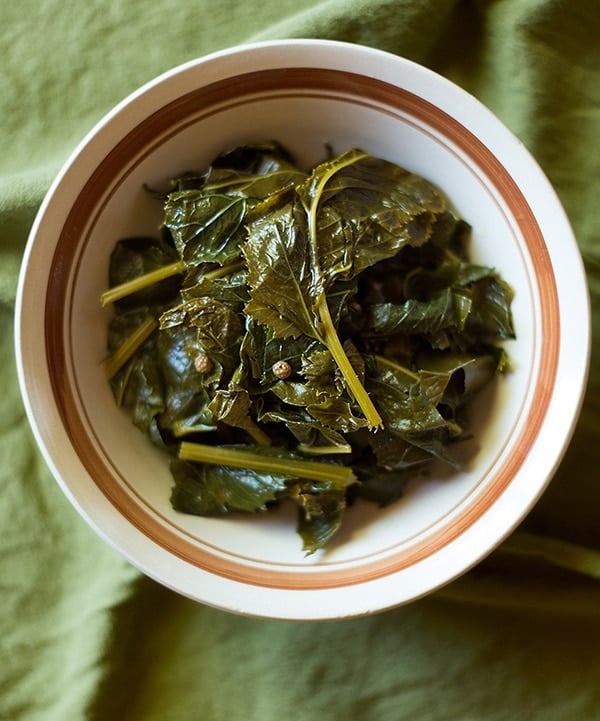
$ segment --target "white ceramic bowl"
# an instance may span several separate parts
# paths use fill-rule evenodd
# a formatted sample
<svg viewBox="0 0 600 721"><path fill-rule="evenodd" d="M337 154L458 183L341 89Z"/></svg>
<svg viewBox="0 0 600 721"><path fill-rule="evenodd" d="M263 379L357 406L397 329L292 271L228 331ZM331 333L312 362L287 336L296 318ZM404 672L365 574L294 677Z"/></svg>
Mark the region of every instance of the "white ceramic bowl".
<svg viewBox="0 0 600 721"><path fill-rule="evenodd" d="M327 619L363 615L414 600L457 577L491 551L525 516L547 485L569 441L580 406L589 360L589 305L584 272L570 226L545 176L517 139L479 102L445 79L409 61L366 47L312 40L261 43L226 50L173 69L129 96L99 123L72 154L44 200L29 238L18 289L16 343L21 387L29 418L41 450L65 493L89 524L111 545L145 573L181 593L213 606L249 615L291 619ZM100 308L99 295L106 287L108 256L120 237L156 232L160 217L142 184L156 185L189 167L201 168L219 152L240 143L279 139L306 165L321 160L326 142L338 153L354 145L413 170L439 185L473 227L473 259L495 266L516 291L513 309L518 338L506 345L515 369L478 403L473 421L481 448L466 472L415 483L400 502L383 510L360 504L348 513L343 530L328 552L304 558L293 518L286 511L257 518L198 518L175 513L169 503L171 480L166 460L115 406L101 367L110 310Z"/></svg>

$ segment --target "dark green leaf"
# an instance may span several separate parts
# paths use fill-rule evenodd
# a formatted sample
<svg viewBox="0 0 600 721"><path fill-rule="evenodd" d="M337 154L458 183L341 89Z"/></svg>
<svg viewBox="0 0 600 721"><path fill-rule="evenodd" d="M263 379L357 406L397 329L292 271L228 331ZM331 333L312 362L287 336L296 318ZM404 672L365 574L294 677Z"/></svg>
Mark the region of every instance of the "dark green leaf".
<svg viewBox="0 0 600 721"><path fill-rule="evenodd" d="M356 470L360 482L352 487L352 498L361 498L381 506L386 506L400 499L404 494L407 483L416 476L413 469L383 470L374 465L366 468L357 465Z"/></svg>
<svg viewBox="0 0 600 721"><path fill-rule="evenodd" d="M209 262L225 265L239 258L239 246L243 237L242 224L246 209L246 198L232 197L225 195L206 195L203 190L188 190L171 193L165 204L165 226L170 230L181 259L188 265L193 266Z"/></svg>
<svg viewBox="0 0 600 721"><path fill-rule="evenodd" d="M346 453L349 445L343 434L330 428L325 427L309 414L304 408L295 406L288 407L281 404L268 404L265 397L259 406L258 419L265 423L272 423L285 428L296 440L300 444L298 448L305 453L319 453L319 449L329 449L330 454Z"/></svg>
<svg viewBox="0 0 600 721"><path fill-rule="evenodd" d="M417 359L420 367L419 376L421 384L434 404L441 403L455 409L466 402L490 382L497 371L499 360L498 353L491 351L481 355L457 354L444 352L438 353L421 354Z"/></svg>
<svg viewBox="0 0 600 721"><path fill-rule="evenodd" d="M127 395L134 400L132 407L132 422L155 443L163 446L163 440L158 428L157 417L165 408L163 379L156 361L147 355L135 357L129 377Z"/></svg>
<svg viewBox="0 0 600 721"><path fill-rule="evenodd" d="M433 185L397 166L354 149L316 167L309 178L297 191L308 212L315 211L320 264L328 285L335 277L350 278L378 262L394 255L406 244L419 245L429 240L438 215L446 212L446 199Z"/></svg>
<svg viewBox="0 0 600 721"><path fill-rule="evenodd" d="M380 427L381 419L360 381L351 363L346 355L332 319L325 294L325 277L319 264L319 253L314 234L308 234L307 217L297 202L291 202L274 213L249 225L250 237L244 247L244 253L248 266L248 281L251 288L251 299L244 310L256 321L269 326L276 337L306 335L320 341L330 350L342 374L349 392L359 405L370 427Z"/></svg>
<svg viewBox="0 0 600 721"><path fill-rule="evenodd" d="M385 422L385 429L410 444L452 465L456 465L455 459L448 453L447 446L450 441L459 434L461 429L452 421L447 421L441 414L419 382L407 380L404 372L386 366L374 377L369 378L368 387L379 406Z"/></svg>
<svg viewBox="0 0 600 721"><path fill-rule="evenodd" d="M190 300L201 297L209 297L220 301L228 305L241 309L249 298L246 269L235 270L225 275L214 277L213 270L215 266L206 267L204 265L197 269L193 269L187 276L181 290L181 296L183 300Z"/></svg>
<svg viewBox="0 0 600 721"><path fill-rule="evenodd" d="M295 497L299 506L298 532L303 542L303 549L308 556L321 549L325 548L339 529L341 525L346 506L345 493L334 493L299 491Z"/></svg>
<svg viewBox="0 0 600 721"><path fill-rule="evenodd" d="M248 512L253 513L266 511L269 505L276 501L279 495L285 491L289 478L282 475L260 473L245 469L235 469L224 466L191 463L179 460L171 461L171 470L175 483L172 493L171 502L175 510L196 515L218 515L230 512Z"/></svg>
<svg viewBox="0 0 600 721"><path fill-rule="evenodd" d="M372 332L382 335L407 334L435 334L442 330L449 328L459 330L463 329L471 309L472 302L470 297L461 290L455 291L448 288L434 295L431 300L425 301L410 299L399 305L388 303L376 304L369 307L368 326Z"/></svg>
<svg viewBox="0 0 600 721"><path fill-rule="evenodd" d="M320 348L303 357L301 372L306 379L306 385L324 395L332 397L338 397L343 394L345 388L342 376L329 350ZM344 350L360 381L364 383L365 367L364 360L352 341L348 339L343 344Z"/></svg>
<svg viewBox="0 0 600 721"><path fill-rule="evenodd" d="M473 333L483 334L486 338L499 339L511 339L515 337L512 315L510 308L513 296L512 288L494 273L474 285L473 292L473 310L468 320L467 329Z"/></svg>
<svg viewBox="0 0 600 721"><path fill-rule="evenodd" d="M209 408L218 420L231 426L245 430L253 438L259 442L269 443L269 438L264 431L256 424L251 415L253 402L247 390L230 388L217 390L209 404Z"/></svg>
<svg viewBox="0 0 600 721"><path fill-rule="evenodd" d="M290 364L292 371L292 377L301 371L303 358L317 348L322 348L321 344L312 338L304 335L293 337L282 338L275 336L273 331L268 326L257 323L248 318L246 326L247 331L243 343L242 350L252 371L252 376L265 386L269 386L278 381L272 370L274 364L279 361L284 361Z"/></svg>
<svg viewBox="0 0 600 721"><path fill-rule="evenodd" d="M493 269L469 263L470 226L455 216L445 196L431 183L393 164L354 149L321 163L308 175L299 170L286 150L274 141L235 148L218 156L209 168L175 178L165 200L165 219L160 239L127 239L118 244L111 260L111 286L172 265L179 274L159 283L152 274L146 288L116 302L107 345L112 354L147 316L160 317L160 329L128 352L110 380L117 400L131 407L134 422L156 443L182 457L173 462L173 506L179 511L203 515L265 511L287 498L298 506L298 531L308 554L325 547L339 528L347 502L359 497L383 505L400 498L408 481L424 473L435 458L455 465L450 446L466 436L462 426L468 401L508 365L506 352L493 343L513 337L512 290ZM272 369L283 363L284 375Z"/></svg>
<svg viewBox="0 0 600 721"><path fill-rule="evenodd" d="M232 310L230 306L212 298L203 297L186 301L164 313L160 318L161 330L176 327L183 324L192 327L196 330L198 342L201 348L212 361L219 364L228 372L232 372L239 362L239 349L243 335L242 322L239 315Z"/></svg>
<svg viewBox="0 0 600 721"><path fill-rule="evenodd" d="M176 261L178 257L176 249L163 238L133 237L121 240L116 245L111 254L109 268L109 286L114 287L139 277ZM179 275L164 280L118 301L118 308L136 307L161 304L170 301L176 297L181 281Z"/></svg>
<svg viewBox="0 0 600 721"><path fill-rule="evenodd" d="M249 238L242 249L248 265L248 281L251 299L244 310L257 322L269 326L275 337L284 337L304 335L320 339L317 327L318 319L315 309L322 289L319 277L312 262L309 239L307 234L306 217L299 203L288 203L268 216L260 218L249 225Z"/></svg>
<svg viewBox="0 0 600 721"><path fill-rule="evenodd" d="M367 426L367 422L365 418L356 414L355 410L352 403L342 398L327 397L317 403L309 404L306 408L309 414L325 427L344 433L350 433Z"/></svg>
<svg viewBox="0 0 600 721"><path fill-rule="evenodd" d="M193 433L212 431L217 427L213 413L209 407L210 397L208 390L212 384L218 383L220 373L218 368L211 374L200 374L195 367L195 359L202 349L194 329L183 324L165 330L159 334L157 349L161 370L165 385L165 407L159 418L161 428L175 437L179 437Z"/></svg>
<svg viewBox="0 0 600 721"><path fill-rule="evenodd" d="M210 172L219 169L232 170L250 175L267 175L278 171L295 169L294 159L286 148L276 141L269 141L257 143L240 145L222 153L214 159Z"/></svg>
<svg viewBox="0 0 600 721"><path fill-rule="evenodd" d="M274 169L267 173L250 174L232 170L214 170L207 179L203 192L225 194L229 196L244 198L253 201L259 201L303 181L306 177L304 173L297 169L289 167Z"/></svg>

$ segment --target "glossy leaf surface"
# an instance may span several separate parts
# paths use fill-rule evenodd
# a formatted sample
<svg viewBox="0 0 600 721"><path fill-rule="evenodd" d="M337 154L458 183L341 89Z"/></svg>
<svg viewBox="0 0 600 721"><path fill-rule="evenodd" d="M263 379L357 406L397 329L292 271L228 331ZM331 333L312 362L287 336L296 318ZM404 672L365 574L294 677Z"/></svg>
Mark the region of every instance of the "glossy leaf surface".
<svg viewBox="0 0 600 721"><path fill-rule="evenodd" d="M204 515L265 512L285 501L298 508L298 534L307 555L324 548L340 529L347 507L358 497L384 506L393 502L436 461L457 467L453 446L478 430L468 427L469 401L509 366L507 353L497 342L513 339L512 290L496 270L469 262L470 226L454 214L445 195L426 180L384 160L353 148L304 172L278 143L267 142L232 149L216 158L210 167L172 178L169 191L153 194L164 206L164 223L158 238L128 238L117 243L110 262L109 285L134 282L135 290L117 298L106 347L114 355L142 327L148 329L137 346L130 346L110 380L117 403L131 408L133 422L172 457L173 507L180 512ZM149 282L158 270L161 281Z"/></svg>

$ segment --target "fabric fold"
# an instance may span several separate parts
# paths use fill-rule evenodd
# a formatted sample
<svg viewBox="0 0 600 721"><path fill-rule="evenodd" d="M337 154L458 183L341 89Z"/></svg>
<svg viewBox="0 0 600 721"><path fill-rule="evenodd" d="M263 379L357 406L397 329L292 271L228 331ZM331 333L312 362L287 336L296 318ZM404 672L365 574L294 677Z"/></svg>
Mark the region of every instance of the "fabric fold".
<svg viewBox="0 0 600 721"><path fill-rule="evenodd" d="M135 721L274 721L278 720L433 721L600 721L599 651L600 627L600 476L597 459L600 422L600 223L596 198L600 173L600 13L594 0L304 0L259 0L209 2L117 0L59 0L16 4L1 0L0 49L4 62L0 83L0 373L3 390L0 400L0 721L110 720ZM371 45L424 64L465 88L494 111L536 158L552 182L574 228L588 274L594 330L590 377L581 415L570 446L550 486L517 531L477 567L425 599L371 617L320 624L279 622L240 617L187 600L142 575L96 536L65 499L35 445L19 394L13 348L14 300L18 274L27 235L44 195L68 154L102 116L136 87L182 62L236 43L283 37L321 37Z"/></svg>

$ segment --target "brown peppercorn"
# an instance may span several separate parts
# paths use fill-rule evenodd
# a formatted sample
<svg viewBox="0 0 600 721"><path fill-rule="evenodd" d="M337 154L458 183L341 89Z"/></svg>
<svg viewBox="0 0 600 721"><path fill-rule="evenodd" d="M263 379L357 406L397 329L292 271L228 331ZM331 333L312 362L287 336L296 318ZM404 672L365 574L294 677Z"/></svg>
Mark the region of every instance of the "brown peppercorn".
<svg viewBox="0 0 600 721"><path fill-rule="evenodd" d="M287 379L292 373L292 368L290 364L285 361L281 360L274 363L272 367L272 370L275 376L280 379Z"/></svg>
<svg viewBox="0 0 600 721"><path fill-rule="evenodd" d="M213 364L210 358L204 353L200 351L194 360L194 365L198 373L205 374L210 372L213 368Z"/></svg>

